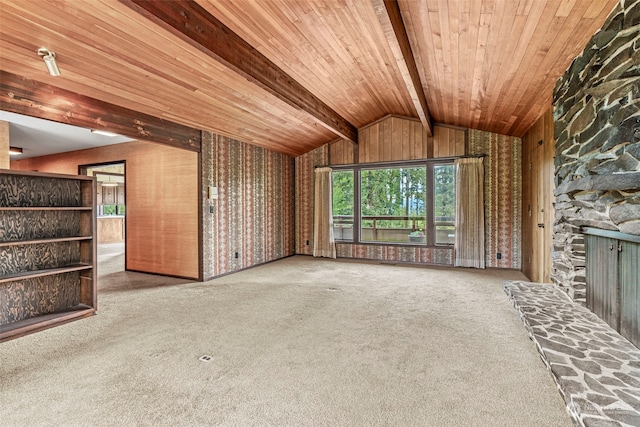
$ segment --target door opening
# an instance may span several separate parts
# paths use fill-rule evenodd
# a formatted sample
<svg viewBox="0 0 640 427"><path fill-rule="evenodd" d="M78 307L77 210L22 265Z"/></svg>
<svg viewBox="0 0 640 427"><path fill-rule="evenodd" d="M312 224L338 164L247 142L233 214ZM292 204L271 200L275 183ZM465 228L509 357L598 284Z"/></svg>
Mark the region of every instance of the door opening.
<svg viewBox="0 0 640 427"><path fill-rule="evenodd" d="M96 199L97 206L96 210L97 214L97 247L100 275L110 274L126 270L126 184L125 161L112 163L80 166L80 174L96 177L97 185Z"/></svg>

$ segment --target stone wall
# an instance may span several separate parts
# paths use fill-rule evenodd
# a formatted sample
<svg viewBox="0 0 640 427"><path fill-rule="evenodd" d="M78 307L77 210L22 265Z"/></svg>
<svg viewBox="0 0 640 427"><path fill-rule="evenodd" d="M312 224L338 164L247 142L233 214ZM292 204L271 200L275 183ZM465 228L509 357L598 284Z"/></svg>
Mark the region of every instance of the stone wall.
<svg viewBox="0 0 640 427"><path fill-rule="evenodd" d="M555 170L555 211L552 280L567 291L572 298L580 303L585 303L585 262L584 239L580 228L585 226L640 235L640 0L622 0L612 12L601 30L592 37L582 54L578 56L557 83L554 93L554 112L556 145Z"/></svg>

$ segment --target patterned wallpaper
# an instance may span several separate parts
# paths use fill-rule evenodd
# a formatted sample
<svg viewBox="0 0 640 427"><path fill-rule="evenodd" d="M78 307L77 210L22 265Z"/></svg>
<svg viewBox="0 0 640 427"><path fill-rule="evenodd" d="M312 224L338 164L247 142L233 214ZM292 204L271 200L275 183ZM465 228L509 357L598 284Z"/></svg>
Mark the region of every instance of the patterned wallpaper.
<svg viewBox="0 0 640 427"><path fill-rule="evenodd" d="M352 258L392 262L420 263L424 264L453 265L453 250L448 248L417 247L367 244L337 243L337 256L341 258Z"/></svg>
<svg viewBox="0 0 640 427"><path fill-rule="evenodd" d="M295 193L296 201L295 224L295 234L296 238L295 251L296 254L313 255L313 223L314 201L314 170L315 166L324 165L328 163L329 144L325 145L303 155L299 156L295 159Z"/></svg>
<svg viewBox="0 0 640 427"><path fill-rule="evenodd" d="M205 200L203 208L203 278L206 279L292 255L294 251L294 158L209 132L203 132L201 160L202 164L202 196ZM218 200L207 200L208 185L218 187Z"/></svg>
<svg viewBox="0 0 640 427"><path fill-rule="evenodd" d="M485 236L486 266L491 267L521 269L521 213L522 191L521 152L521 138L506 136L488 132L469 129L468 155L486 155L485 162ZM497 259L497 252L501 253L502 259Z"/></svg>

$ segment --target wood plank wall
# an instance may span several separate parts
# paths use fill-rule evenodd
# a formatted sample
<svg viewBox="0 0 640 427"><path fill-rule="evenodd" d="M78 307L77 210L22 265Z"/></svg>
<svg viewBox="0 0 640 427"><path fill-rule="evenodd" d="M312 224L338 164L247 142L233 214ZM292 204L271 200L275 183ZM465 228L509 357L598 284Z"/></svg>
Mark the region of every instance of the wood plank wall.
<svg viewBox="0 0 640 427"><path fill-rule="evenodd" d="M334 165L341 165L354 164L358 163L358 146L350 141L343 139L339 139L329 144L329 164Z"/></svg>
<svg viewBox="0 0 640 427"><path fill-rule="evenodd" d="M10 143L9 122L4 121L0 121L0 169L9 169L10 165L10 157L9 153Z"/></svg>
<svg viewBox="0 0 640 427"><path fill-rule="evenodd" d="M554 171L554 128L552 107L545 114L538 119L522 138L522 175L523 185L522 224L522 271L530 280L537 282L550 283L550 278L552 255L552 240L554 213L553 209ZM543 227L537 225L542 223Z"/></svg>
<svg viewBox="0 0 640 427"><path fill-rule="evenodd" d="M433 158L461 156L465 154L466 133L466 129L439 125L434 126L434 135L432 139L433 153Z"/></svg>
<svg viewBox="0 0 640 427"><path fill-rule="evenodd" d="M465 154L466 129L444 125L434 125L434 137L428 137L420 121L416 119L396 116L387 116L359 130L359 142L357 146L349 141L343 139L331 143L329 147L329 163L333 165L427 159L431 158L460 156Z"/></svg>
<svg viewBox="0 0 640 427"><path fill-rule="evenodd" d="M71 174L77 174L79 165L126 161L127 220L126 239L126 268L132 270L197 279L199 278L198 241L198 153L160 144L142 141L132 142L10 162L12 169Z"/></svg>

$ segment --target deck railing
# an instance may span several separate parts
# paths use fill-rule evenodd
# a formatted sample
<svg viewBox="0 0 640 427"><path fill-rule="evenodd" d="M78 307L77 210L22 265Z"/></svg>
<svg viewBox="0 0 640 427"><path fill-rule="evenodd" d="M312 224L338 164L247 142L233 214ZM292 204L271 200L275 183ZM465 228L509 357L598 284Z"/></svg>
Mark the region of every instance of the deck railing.
<svg viewBox="0 0 640 427"><path fill-rule="evenodd" d="M424 238L410 238L409 234L415 231L426 229L426 218L423 216L381 216L363 215L361 221L361 241L372 241L401 243L412 242L417 243L424 242ZM436 234L436 244L453 244L454 230L454 217L439 216L434 218ZM334 225L334 235L337 240L353 240L353 231L354 217L351 215L336 215L333 217Z"/></svg>

